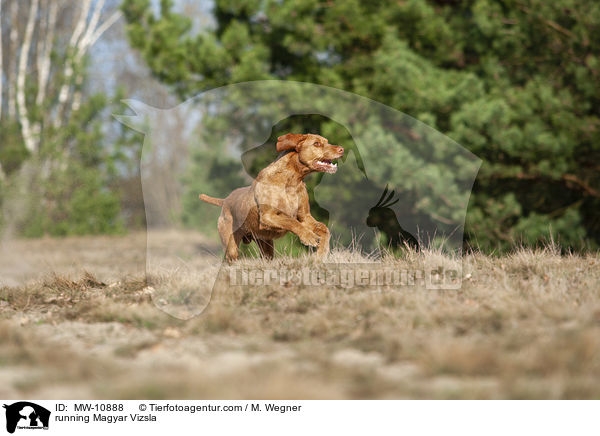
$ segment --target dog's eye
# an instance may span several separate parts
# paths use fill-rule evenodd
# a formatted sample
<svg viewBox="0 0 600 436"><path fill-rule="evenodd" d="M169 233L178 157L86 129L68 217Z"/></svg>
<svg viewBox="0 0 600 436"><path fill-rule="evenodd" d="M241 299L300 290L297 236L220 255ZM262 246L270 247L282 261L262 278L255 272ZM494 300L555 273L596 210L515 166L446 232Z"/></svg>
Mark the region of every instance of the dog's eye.
<svg viewBox="0 0 600 436"><path fill-rule="evenodd" d="M316 147L322 147L322 144L319 142L314 142L313 146L314 145Z"/></svg>

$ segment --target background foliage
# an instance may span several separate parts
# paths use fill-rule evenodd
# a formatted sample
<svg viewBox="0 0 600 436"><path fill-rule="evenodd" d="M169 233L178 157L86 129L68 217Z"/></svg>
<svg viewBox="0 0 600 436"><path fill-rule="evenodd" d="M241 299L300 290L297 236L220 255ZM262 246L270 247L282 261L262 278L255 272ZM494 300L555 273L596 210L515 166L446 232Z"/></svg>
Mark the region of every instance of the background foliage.
<svg viewBox="0 0 600 436"><path fill-rule="evenodd" d="M117 88L112 95L87 89L89 50L100 37L123 13L117 10L107 17L105 1L87 1L75 4L61 0L26 0L17 2L0 0L0 145L0 230L19 236L28 236L112 233L124 230L118 179L124 172L117 167L132 159L127 149L134 150L137 145L132 140L132 134L111 121L110 112L118 109L110 100L122 98Z"/></svg>
<svg viewBox="0 0 600 436"><path fill-rule="evenodd" d="M183 100L209 88L243 81L272 78L305 81L332 86L375 99L411 115L446 134L484 160L472 195L467 217L468 242L487 250L505 249L516 243L532 245L554 239L566 249L596 248L600 241L600 135L599 85L600 6L594 2L574 0L547 2L539 0L472 1L422 0L362 2L355 0L333 1L304 0L276 1L242 0L217 0L214 5L214 26L199 31L188 17L174 12L170 0L161 0L159 13L153 10L149 0L124 0L122 9L128 22L128 37L133 47L138 49L156 77L168 85ZM393 167L395 159L388 159L386 164ZM318 130L328 130L327 121Z"/></svg>

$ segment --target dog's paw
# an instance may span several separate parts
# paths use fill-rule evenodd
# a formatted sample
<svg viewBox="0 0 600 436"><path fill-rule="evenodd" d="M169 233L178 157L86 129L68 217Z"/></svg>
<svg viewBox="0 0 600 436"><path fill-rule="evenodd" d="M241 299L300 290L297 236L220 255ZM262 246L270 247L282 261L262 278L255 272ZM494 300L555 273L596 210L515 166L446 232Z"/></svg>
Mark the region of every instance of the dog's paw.
<svg viewBox="0 0 600 436"><path fill-rule="evenodd" d="M300 236L300 239L303 244L307 246L316 247L318 246L320 238L317 234L311 231L307 231Z"/></svg>
<svg viewBox="0 0 600 436"><path fill-rule="evenodd" d="M326 225L320 222L316 222L314 225L314 231L317 233L329 234L329 231Z"/></svg>

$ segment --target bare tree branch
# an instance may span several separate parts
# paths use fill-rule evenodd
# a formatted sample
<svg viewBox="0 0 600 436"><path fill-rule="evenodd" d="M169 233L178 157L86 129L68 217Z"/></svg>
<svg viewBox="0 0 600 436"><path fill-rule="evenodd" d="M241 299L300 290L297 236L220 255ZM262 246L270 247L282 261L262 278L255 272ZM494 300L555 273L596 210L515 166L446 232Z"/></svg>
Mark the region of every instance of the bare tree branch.
<svg viewBox="0 0 600 436"><path fill-rule="evenodd" d="M568 174L562 174L562 179L568 182L570 182L576 185L581 189L588 195L596 198L600 198L600 192L591 186L585 181L573 174Z"/></svg>
<svg viewBox="0 0 600 436"><path fill-rule="evenodd" d="M87 21L87 19L91 5L91 0L84 0L82 7L80 16L75 27L70 40L69 45L71 47L75 47L77 44L79 39L84 32Z"/></svg>
<svg viewBox="0 0 600 436"><path fill-rule="evenodd" d="M75 66L72 59L69 59L66 63L63 75L64 76L64 80L59 92L58 105L56 112L56 116L54 120L54 126L58 127L63 123L61 118L64 106L69 96L69 91L71 84L71 79L73 75ZM84 0L79 18L70 39L69 45L66 52L72 56L75 56L81 35L83 34L87 27L88 23L88 17L91 6L91 0Z"/></svg>
<svg viewBox="0 0 600 436"><path fill-rule="evenodd" d="M66 104L69 100L70 92L72 87L71 78L75 68L81 64L84 56L90 47L92 47L102 34L114 24L123 14L120 10L116 11L106 20L102 24L98 25L105 2L105 0L98 0L94 7L91 18L85 29L83 35L75 45L72 64L67 70L68 74L65 74L65 79L69 79L64 82L59 95L59 113L64 113ZM75 89L71 105L66 112L79 110L81 99L81 93L77 88L81 85L83 78L77 76L73 88ZM60 126L60 117L56 121L55 126Z"/></svg>
<svg viewBox="0 0 600 436"><path fill-rule="evenodd" d="M92 47L95 43L105 31L109 29L123 14L119 9L113 13L103 24L98 27L90 37L87 47L83 50L87 50L88 47ZM81 100L81 91L77 88L81 85L82 75L76 79L76 90L74 94L72 105L72 110L78 110L80 106ZM81 52L82 56L85 51Z"/></svg>
<svg viewBox="0 0 600 436"><path fill-rule="evenodd" d="M58 8L58 0L49 0L50 2L46 32L43 50L38 49L38 92L36 98L36 104L40 105L44 102L48 82L51 64L50 63L50 58L54 37Z"/></svg>
<svg viewBox="0 0 600 436"><path fill-rule="evenodd" d="M92 16L84 34L76 47L73 62L74 66L79 65L85 53L90 45L90 40L98 24L103 6L104 6L105 0L98 0L92 13ZM70 112L78 110L80 106L81 94L78 88L81 85L83 78L80 76L75 79L74 90L74 95L70 107ZM68 101L68 91L67 94L65 101Z"/></svg>
<svg viewBox="0 0 600 436"><path fill-rule="evenodd" d="M103 6L104 6L105 0L98 0L95 6L93 11L92 16L84 34L80 41L76 47L77 51L75 55L75 64L78 64L81 60L88 47L91 36L94 32L98 24Z"/></svg>
<svg viewBox="0 0 600 436"><path fill-rule="evenodd" d="M93 46L97 40L101 37L103 33L107 30L115 23L120 19L123 14L121 10L117 10L101 25L95 30L90 39L89 46Z"/></svg>

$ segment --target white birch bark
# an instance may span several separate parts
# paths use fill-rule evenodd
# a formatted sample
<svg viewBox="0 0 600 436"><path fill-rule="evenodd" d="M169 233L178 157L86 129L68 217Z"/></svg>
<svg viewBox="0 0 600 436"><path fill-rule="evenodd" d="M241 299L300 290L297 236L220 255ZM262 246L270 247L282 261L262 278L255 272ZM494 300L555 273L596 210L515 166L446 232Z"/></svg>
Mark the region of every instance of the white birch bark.
<svg viewBox="0 0 600 436"><path fill-rule="evenodd" d="M58 128L62 123L62 117L64 106L68 98L71 81L74 71L74 66L72 58L67 61L63 75L64 80L59 92L58 105L56 112L56 117L54 120L54 127ZM77 46L81 36L85 31L88 24L88 17L91 6L91 0L84 0L80 15L74 29L69 42L69 47L67 47L67 52L70 56L74 56L77 50Z"/></svg>
<svg viewBox="0 0 600 436"><path fill-rule="evenodd" d="M111 27L123 14L120 10L116 11L107 19L103 23L99 25L101 14L106 0L98 0L94 7L90 20L85 27L83 35L75 44L73 57L71 66L66 69L65 76L66 80L61 89L59 96L59 114L65 114L65 106L68 112L79 110L81 102L81 93L79 89L82 82L82 77L77 77L73 86L71 86L71 79L75 68L79 66L89 48L93 46L103 33ZM69 101L72 87L75 91L71 102L70 107L66 107L67 102ZM60 126L61 119L59 118L54 126Z"/></svg>
<svg viewBox="0 0 600 436"><path fill-rule="evenodd" d="M17 83L16 98L18 110L18 116L21 126L22 135L27 149L33 154L36 150L36 146L31 127L28 110L26 106L25 91L25 79L27 71L28 61L31 45L33 32L35 27L35 20L37 13L39 0L32 0L30 6L23 44L21 50L17 79Z"/></svg>
<svg viewBox="0 0 600 436"><path fill-rule="evenodd" d="M91 0L84 0L80 16L76 24L69 43L69 47L75 47L79 39L83 33L85 29L89 12L91 5Z"/></svg>
<svg viewBox="0 0 600 436"><path fill-rule="evenodd" d="M96 28L89 36L82 46L77 59L76 62L81 62L83 56L88 48L92 47L105 31L109 29L122 15L122 11L118 10L113 13L104 23ZM81 90L78 88L81 86L83 78L81 76L76 79L75 90L71 107L72 112L80 109L81 99Z"/></svg>
<svg viewBox="0 0 600 436"><path fill-rule="evenodd" d="M2 37L1 39L2 33L2 0L0 0L0 121L2 116L3 96L3 78L2 78L4 70L3 69L3 64L2 41ZM3 176L1 165L0 168L0 180Z"/></svg>
<svg viewBox="0 0 600 436"><path fill-rule="evenodd" d="M95 6L90 20L80 41L76 45L75 64L77 65L82 58L84 54L88 47L89 41L98 24L103 6L104 6L105 0L98 0Z"/></svg>
<svg viewBox="0 0 600 436"><path fill-rule="evenodd" d="M16 80L17 72L16 68L17 62L18 32L17 26L18 20L18 1L9 1L10 7L11 28L9 36L9 61L6 68L8 86L7 88L8 110L8 119L15 119L16 115ZM14 62L15 68L11 67Z"/></svg>
<svg viewBox="0 0 600 436"><path fill-rule="evenodd" d="M36 98L36 105L41 105L44 101L48 84L51 62L50 58L53 44L59 3L58 0L49 0L50 3L49 8L45 39L44 40L43 49L38 49L38 90Z"/></svg>
<svg viewBox="0 0 600 436"><path fill-rule="evenodd" d="M91 36L88 46L90 47L94 45L96 41L100 38L103 33L119 20L123 14L121 10L118 10L112 13L110 17L106 19L106 21L97 28Z"/></svg>
<svg viewBox="0 0 600 436"><path fill-rule="evenodd" d="M105 1L106 0L98 0L95 5L91 18L80 41L76 45L75 53L73 59L73 66L74 68L78 66L82 60L85 53L90 45L91 38L98 24ZM73 98L70 105L69 112L75 111L79 109L81 100L81 93L78 88L82 85L83 78L80 76L75 79L75 82L73 87L74 93ZM72 87L69 87L65 96L65 104L69 99L69 91Z"/></svg>

